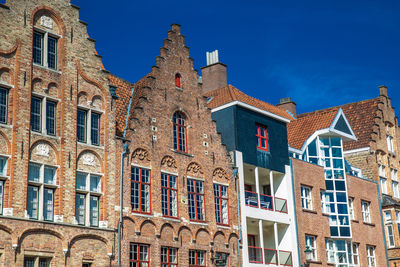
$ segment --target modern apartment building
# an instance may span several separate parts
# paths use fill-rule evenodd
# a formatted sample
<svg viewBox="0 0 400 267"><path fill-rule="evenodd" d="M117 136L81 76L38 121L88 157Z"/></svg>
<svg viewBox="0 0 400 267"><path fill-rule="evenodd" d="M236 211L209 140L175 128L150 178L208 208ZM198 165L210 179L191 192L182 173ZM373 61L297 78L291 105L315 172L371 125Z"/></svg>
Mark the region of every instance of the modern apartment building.
<svg viewBox="0 0 400 267"><path fill-rule="evenodd" d="M208 66L202 68L203 89L214 119L217 124L217 129L222 135L222 140L231 155L238 173L238 186L240 194L240 222L243 262L243 266L300 266L298 260L298 252L293 188L288 151L286 126L291 118L288 113L274 106L249 96L240 91L231 85L226 85L226 66L218 61L216 53L209 54Z"/></svg>

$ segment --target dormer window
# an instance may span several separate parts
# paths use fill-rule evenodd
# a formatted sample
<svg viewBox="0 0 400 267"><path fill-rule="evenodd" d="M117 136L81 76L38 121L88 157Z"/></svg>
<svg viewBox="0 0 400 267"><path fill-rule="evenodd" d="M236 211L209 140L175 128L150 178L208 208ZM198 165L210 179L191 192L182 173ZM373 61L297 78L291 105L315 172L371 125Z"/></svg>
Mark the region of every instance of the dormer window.
<svg viewBox="0 0 400 267"><path fill-rule="evenodd" d="M33 63L56 70L57 66L57 48L58 38L49 34L48 32L34 31L33 42Z"/></svg>
<svg viewBox="0 0 400 267"><path fill-rule="evenodd" d="M175 85L177 88L181 88L181 76L178 72L175 76Z"/></svg>

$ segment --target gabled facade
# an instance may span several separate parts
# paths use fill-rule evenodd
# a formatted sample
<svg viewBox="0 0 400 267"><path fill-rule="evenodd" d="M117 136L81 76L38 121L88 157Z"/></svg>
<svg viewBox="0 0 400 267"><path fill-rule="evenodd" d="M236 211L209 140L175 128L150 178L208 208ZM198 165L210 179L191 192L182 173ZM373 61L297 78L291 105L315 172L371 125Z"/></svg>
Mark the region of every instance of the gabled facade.
<svg viewBox="0 0 400 267"><path fill-rule="evenodd" d="M193 68L193 61L189 56L189 49L185 44L185 38L181 33L179 25L173 24L156 60L151 72L135 84L131 102L120 101L129 111L127 122L121 119L123 126L118 127L123 138L129 143L124 158L123 189L122 266L214 266L217 262L222 266L242 266L239 262L240 246L239 248L238 206L235 182L230 161L225 148L221 143L221 139L211 118L211 113L203 96L197 73ZM126 97L130 92L129 86L125 86L128 91L117 88L117 94L124 93Z"/></svg>
<svg viewBox="0 0 400 267"><path fill-rule="evenodd" d="M94 47L95 41L87 36L86 23L79 20L79 8L64 0L9 0L0 5L0 232L0 266L105 266L111 264L113 259L116 227L114 214L116 169L114 163L116 159L115 121L112 96L109 91L108 73L103 68L101 59Z"/></svg>
<svg viewBox="0 0 400 267"><path fill-rule="evenodd" d="M233 158L238 175L238 184L240 195L241 238L243 247L243 266L300 266L298 260L298 251L293 196L293 187L291 177L288 154L286 124L291 120L289 114L274 106L249 96L240 91L231 85L227 85L204 93L208 100L208 105L211 109L213 119L217 122L217 130L222 134L222 140ZM206 78L216 65L210 65L203 68L203 83L214 84Z"/></svg>
<svg viewBox="0 0 400 267"><path fill-rule="evenodd" d="M355 170L345 161L343 149L345 142L355 142L357 138L342 109L338 107L299 115L288 124L289 151L292 157L292 165L295 193L296 211L298 226L298 237L301 254L301 262L306 262L304 251L308 248L312 250L312 257L311 266L325 266L331 264L335 266L387 266L384 237L380 207L379 194L377 184L371 180L350 175Z"/></svg>

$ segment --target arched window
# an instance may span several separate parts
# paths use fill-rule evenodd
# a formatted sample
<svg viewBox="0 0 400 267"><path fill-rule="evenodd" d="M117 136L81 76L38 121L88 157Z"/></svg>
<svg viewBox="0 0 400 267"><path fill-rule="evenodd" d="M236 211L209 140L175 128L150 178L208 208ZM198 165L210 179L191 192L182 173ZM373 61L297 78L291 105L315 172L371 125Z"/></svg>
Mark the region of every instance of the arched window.
<svg viewBox="0 0 400 267"><path fill-rule="evenodd" d="M178 72L175 76L175 86L179 88L181 88L181 76Z"/></svg>
<svg viewBox="0 0 400 267"><path fill-rule="evenodd" d="M174 149L178 151L185 152L187 152L186 139L186 134L185 115L180 112L175 112L173 116L173 135Z"/></svg>

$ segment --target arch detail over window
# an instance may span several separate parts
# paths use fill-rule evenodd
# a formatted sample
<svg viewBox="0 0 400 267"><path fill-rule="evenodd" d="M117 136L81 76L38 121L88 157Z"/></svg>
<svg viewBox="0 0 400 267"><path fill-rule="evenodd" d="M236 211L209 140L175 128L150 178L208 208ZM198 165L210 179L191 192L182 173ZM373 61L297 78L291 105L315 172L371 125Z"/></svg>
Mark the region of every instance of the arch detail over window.
<svg viewBox="0 0 400 267"><path fill-rule="evenodd" d="M185 116L183 113L179 112L175 112L173 116L173 137L174 149L178 151L185 152L187 152L187 137L186 133Z"/></svg>

